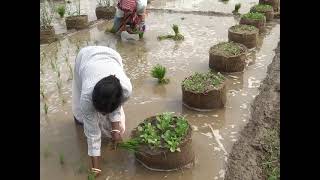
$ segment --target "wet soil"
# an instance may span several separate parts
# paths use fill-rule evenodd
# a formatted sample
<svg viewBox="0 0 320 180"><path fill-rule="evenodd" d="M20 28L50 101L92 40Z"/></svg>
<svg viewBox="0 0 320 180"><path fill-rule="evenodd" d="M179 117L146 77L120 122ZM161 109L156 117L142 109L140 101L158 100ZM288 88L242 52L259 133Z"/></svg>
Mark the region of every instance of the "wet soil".
<svg viewBox="0 0 320 180"><path fill-rule="evenodd" d="M262 165L267 157L270 156L267 148L264 147L270 146L270 142L266 137L275 130L276 134L271 141L277 142L280 138L280 41L276 50L276 55L268 68L267 76L260 87L260 92L253 102L252 107L251 117L248 123L240 134L239 141L235 143L229 156L225 180L243 179L267 179L268 173ZM278 156L274 163L273 161L275 167L279 167L280 160ZM280 152L280 145L277 150Z"/></svg>

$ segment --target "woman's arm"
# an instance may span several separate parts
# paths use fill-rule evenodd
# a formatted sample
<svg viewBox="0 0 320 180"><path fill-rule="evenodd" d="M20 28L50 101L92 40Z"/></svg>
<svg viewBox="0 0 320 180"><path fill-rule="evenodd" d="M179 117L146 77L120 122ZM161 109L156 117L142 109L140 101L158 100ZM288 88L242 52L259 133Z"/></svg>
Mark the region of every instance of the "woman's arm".
<svg viewBox="0 0 320 180"><path fill-rule="evenodd" d="M91 158L91 167L94 168L100 169L99 158L100 160L101 150L101 133L98 122L97 115L95 112L94 108L93 108L91 100L85 96L81 96L80 101L81 111L84 116L83 125L84 123L84 132L87 138L88 152L88 154ZM96 173L97 176L100 173Z"/></svg>

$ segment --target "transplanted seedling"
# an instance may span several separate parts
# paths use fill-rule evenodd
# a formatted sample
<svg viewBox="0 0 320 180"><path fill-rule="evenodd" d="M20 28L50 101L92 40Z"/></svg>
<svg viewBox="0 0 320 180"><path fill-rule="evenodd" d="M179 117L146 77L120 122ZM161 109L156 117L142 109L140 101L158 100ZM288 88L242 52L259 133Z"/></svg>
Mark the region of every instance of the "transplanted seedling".
<svg viewBox="0 0 320 180"><path fill-rule="evenodd" d="M48 146L44 149L44 153L43 154L45 158L48 158L51 154L51 152L49 150L49 146Z"/></svg>
<svg viewBox="0 0 320 180"><path fill-rule="evenodd" d="M69 76L68 81L73 79L73 70L71 65L68 61L67 67L68 65L69 72Z"/></svg>
<svg viewBox="0 0 320 180"><path fill-rule="evenodd" d="M158 40L171 39L173 39L175 41L179 41L184 40L184 36L180 34L179 29L179 27L177 25L173 24L172 28L175 34L176 35L164 35L158 36Z"/></svg>
<svg viewBox="0 0 320 180"><path fill-rule="evenodd" d="M56 61L53 61L51 58L50 60L50 64L53 71L56 71L57 67Z"/></svg>
<svg viewBox="0 0 320 180"><path fill-rule="evenodd" d="M63 96L62 98L62 104L65 104L66 102L66 100Z"/></svg>
<svg viewBox="0 0 320 180"><path fill-rule="evenodd" d="M59 153L59 163L62 165L66 164L65 163L65 161L63 153Z"/></svg>
<svg viewBox="0 0 320 180"><path fill-rule="evenodd" d="M61 77L61 73L59 68L57 68L57 75L59 79Z"/></svg>
<svg viewBox="0 0 320 180"><path fill-rule="evenodd" d="M89 172L88 176L88 180L95 180L95 176L93 172Z"/></svg>
<svg viewBox="0 0 320 180"><path fill-rule="evenodd" d="M169 79L165 78L166 70L167 69L163 66L159 64L157 64L157 65L153 67L151 73L152 77L156 78L158 79L158 83L161 84L165 84L169 83Z"/></svg>
<svg viewBox="0 0 320 180"><path fill-rule="evenodd" d="M44 111L46 115L48 112L49 107L48 106L46 102L45 101L43 108L44 106Z"/></svg>
<svg viewBox="0 0 320 180"><path fill-rule="evenodd" d="M63 18L65 13L66 9L65 5L59 5L56 10L57 13L59 14L60 18Z"/></svg>
<svg viewBox="0 0 320 180"><path fill-rule="evenodd" d="M45 98L45 94L44 85L42 84L40 84L40 95L41 95L44 100Z"/></svg>
<svg viewBox="0 0 320 180"><path fill-rule="evenodd" d="M237 3L235 6L235 8L232 12L233 14L237 15L241 14L239 12L239 10L241 7L241 3Z"/></svg>
<svg viewBox="0 0 320 180"><path fill-rule="evenodd" d="M61 92L62 83L61 79L58 79L56 83L59 93Z"/></svg>

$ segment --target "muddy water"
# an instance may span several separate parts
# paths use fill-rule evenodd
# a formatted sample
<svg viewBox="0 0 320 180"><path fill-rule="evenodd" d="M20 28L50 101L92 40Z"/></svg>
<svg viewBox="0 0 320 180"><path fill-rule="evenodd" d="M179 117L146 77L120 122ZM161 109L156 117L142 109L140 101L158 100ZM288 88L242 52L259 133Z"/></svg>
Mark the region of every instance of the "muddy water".
<svg viewBox="0 0 320 180"><path fill-rule="evenodd" d="M219 0L151 0L151 2L148 6L148 10L149 8L152 13L152 9L169 9L179 11L199 11L204 12L209 11L227 13L231 14L234 9L235 4L241 3L241 7L239 11L240 13L244 13L248 12L253 5L258 4L258 0L230 0L226 2ZM80 6L81 14L85 14L89 16L88 17L89 22L97 20L95 13L95 9L97 5L98 0L79 0L82 6ZM56 34L66 33L67 31L64 18L60 18L56 13L53 23L55 30ZM64 4L63 1L53 1L54 6L57 6L61 4ZM72 3L77 4L78 0L71 0ZM111 0L110 2L114 5L117 0ZM67 16L67 11L66 14Z"/></svg>
<svg viewBox="0 0 320 180"><path fill-rule="evenodd" d="M211 46L221 41L227 40L227 29L238 22L232 17L198 16L200 15L155 13L151 12L147 18L148 30L143 41L135 42L121 42L119 38L103 32L106 28L111 26L110 22L101 22L90 29L70 34L64 39L56 43L41 46L42 67L41 80L45 90L45 99L41 98L40 103L41 118L40 122L41 148L40 160L41 164L40 175L42 179L50 180L63 179L85 179L87 174L83 172L88 166L86 139L83 134L83 130L73 122L71 107L71 89L70 72L67 64L73 65L78 48L88 45L103 45L116 49L122 56L126 71L132 82L134 88L132 97L125 105L127 131L125 138L132 129L145 118L164 111L170 111L180 114L186 115L194 130L193 137L193 144L197 162L193 168L174 172L150 172L135 162L133 155L123 151L110 151L104 142L102 146L102 168L104 172L100 179L131 179L135 180L146 179L167 179L172 180L181 179L190 180L223 179L224 173L224 167L227 160L227 155L238 136L238 133L248 120L250 113L250 104L257 93L261 80L265 77L267 65L271 62L274 54L273 50L276 46L280 36L280 25L276 23L268 24L268 31L261 36L259 48L251 50L248 60L248 65L243 73L226 74L227 80L227 101L226 108L203 113L191 111L181 105L181 89L180 84L182 80L193 72L208 72L208 51ZM171 81L168 85L159 86L153 78L149 76L151 67L158 63L168 67L168 76ZM175 42L167 40L159 42L156 37L162 34L172 33L170 28L171 24L179 24L181 33L186 37L184 42ZM62 86L59 92L56 84L59 80L57 71L52 70L51 61L56 63L60 72L60 77ZM65 165L59 165L59 154L63 154ZM48 115L44 114L44 102L48 105Z"/></svg>
<svg viewBox="0 0 320 180"><path fill-rule="evenodd" d="M150 8L163 8L167 9L184 10L208 11L213 11L217 12L230 13L234 10L235 4L240 3L241 3L241 7L239 11L241 13L243 13L248 12L253 5L258 4L258 0L230 0L225 2L220 0L170 0L164 1L152 0L150 6Z"/></svg>

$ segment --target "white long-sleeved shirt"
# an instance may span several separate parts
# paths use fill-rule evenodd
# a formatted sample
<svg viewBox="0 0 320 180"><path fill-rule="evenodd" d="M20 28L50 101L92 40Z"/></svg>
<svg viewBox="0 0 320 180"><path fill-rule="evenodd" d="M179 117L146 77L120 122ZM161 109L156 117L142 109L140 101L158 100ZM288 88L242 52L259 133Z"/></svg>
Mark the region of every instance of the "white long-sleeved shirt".
<svg viewBox="0 0 320 180"><path fill-rule="evenodd" d="M95 109L92 102L92 91L97 82L101 80L101 79L110 75L115 75L119 80L123 90L122 103L128 99L132 92L132 86L130 80L126 75L123 69L122 58L117 52L110 48L102 46L87 46L89 47L82 48L78 54L75 61L74 72L72 95L72 110L76 119L83 123L84 127L84 132L87 138L88 150L88 156L100 156L101 138L101 131L99 127L99 122L103 116L98 112ZM106 116L109 116L103 119L108 119L112 122L120 122L120 107Z"/></svg>

